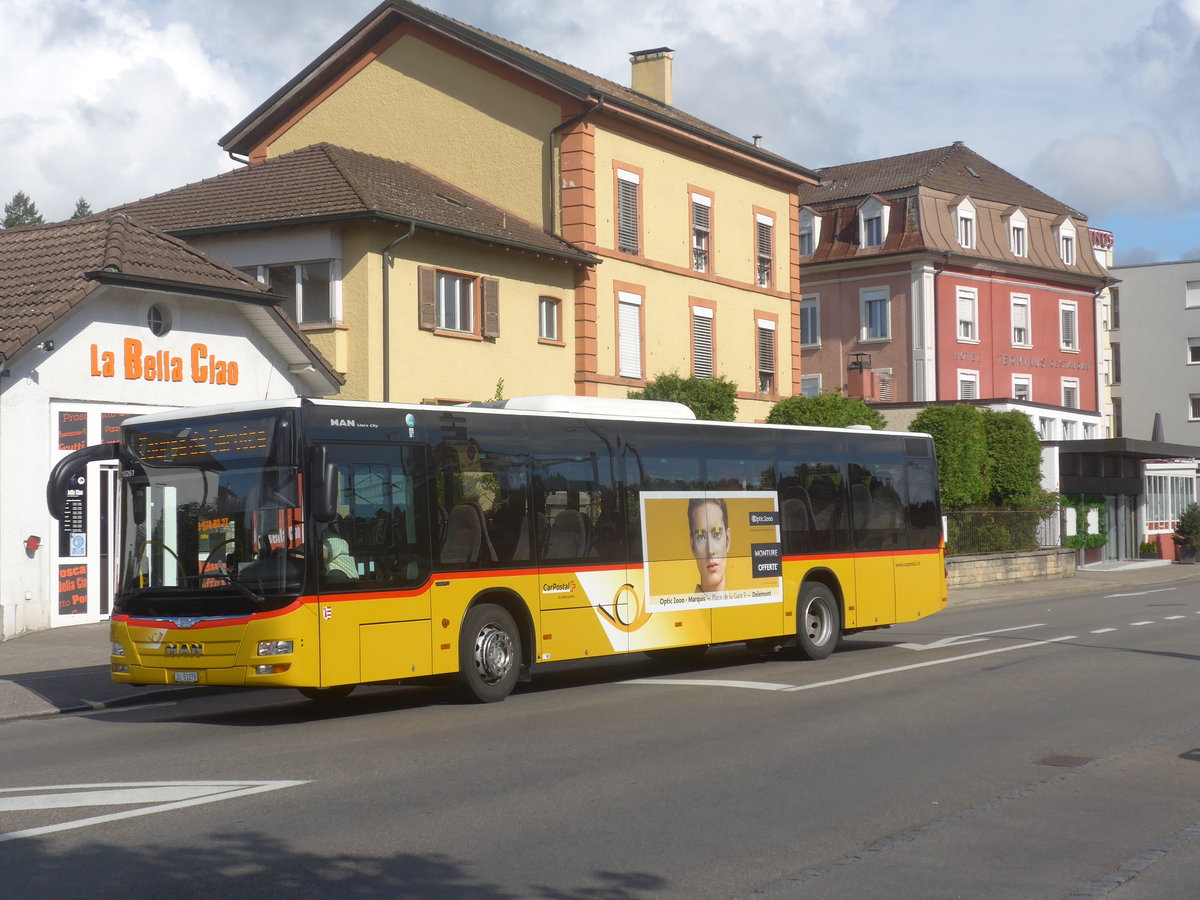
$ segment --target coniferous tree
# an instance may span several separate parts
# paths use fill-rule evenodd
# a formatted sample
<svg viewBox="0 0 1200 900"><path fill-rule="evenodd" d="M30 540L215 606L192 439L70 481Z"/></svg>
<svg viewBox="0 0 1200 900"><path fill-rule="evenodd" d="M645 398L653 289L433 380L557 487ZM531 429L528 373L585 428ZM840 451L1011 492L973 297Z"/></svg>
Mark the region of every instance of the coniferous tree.
<svg viewBox="0 0 1200 900"><path fill-rule="evenodd" d="M81 196L76 203L74 212L71 216L72 220L82 219L93 214L93 211L87 201Z"/></svg>
<svg viewBox="0 0 1200 900"><path fill-rule="evenodd" d="M17 191L9 202L4 207L5 216L3 222L3 228L45 224L43 218L32 200L22 191Z"/></svg>

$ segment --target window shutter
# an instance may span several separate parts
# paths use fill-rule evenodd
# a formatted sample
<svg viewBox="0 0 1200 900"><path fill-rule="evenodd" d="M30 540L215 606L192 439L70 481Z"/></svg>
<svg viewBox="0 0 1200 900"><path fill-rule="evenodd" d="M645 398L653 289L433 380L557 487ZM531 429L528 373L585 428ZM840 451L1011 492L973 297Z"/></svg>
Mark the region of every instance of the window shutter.
<svg viewBox="0 0 1200 900"><path fill-rule="evenodd" d="M773 322L759 319L758 324L758 339L757 343L758 355L758 367L760 372L774 374L776 357L775 346L775 327Z"/></svg>
<svg viewBox="0 0 1200 900"><path fill-rule="evenodd" d="M639 185L636 175L619 171L617 181L617 248L619 252L637 254L640 250L639 231Z"/></svg>
<svg viewBox="0 0 1200 900"><path fill-rule="evenodd" d="M1013 303L1012 308L1012 318L1013 342L1023 344L1028 342L1028 305L1025 303Z"/></svg>
<svg viewBox="0 0 1200 900"><path fill-rule="evenodd" d="M711 378L713 374L713 311L705 307L693 307L693 364L694 376L698 378Z"/></svg>
<svg viewBox="0 0 1200 900"><path fill-rule="evenodd" d="M1063 307L1061 311L1062 345L1068 348L1073 348L1076 346L1075 325L1075 309L1068 307Z"/></svg>
<svg viewBox="0 0 1200 900"><path fill-rule="evenodd" d="M640 306L642 301L638 295L621 292L619 296L619 335L618 339L619 369L619 377L640 379L642 375L641 350L642 343Z"/></svg>
<svg viewBox="0 0 1200 900"><path fill-rule="evenodd" d="M960 293L957 299L957 312L959 324L959 338L974 339L974 308L973 297Z"/></svg>
<svg viewBox="0 0 1200 900"><path fill-rule="evenodd" d="M436 270L431 267L418 267L418 329L432 331L436 329Z"/></svg>
<svg viewBox="0 0 1200 900"><path fill-rule="evenodd" d="M482 337L494 339L499 336L500 331L499 314L499 279L486 277L482 279L482 298L483 312Z"/></svg>

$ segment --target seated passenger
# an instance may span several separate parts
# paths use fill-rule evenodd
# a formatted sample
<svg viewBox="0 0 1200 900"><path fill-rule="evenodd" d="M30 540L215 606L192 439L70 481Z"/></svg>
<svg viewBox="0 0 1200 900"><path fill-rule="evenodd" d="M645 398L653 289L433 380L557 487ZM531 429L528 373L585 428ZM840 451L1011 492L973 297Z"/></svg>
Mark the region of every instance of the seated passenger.
<svg viewBox="0 0 1200 900"><path fill-rule="evenodd" d="M336 535L328 534L322 538L322 552L323 556L325 581L329 583L340 583L358 580L358 573L355 560L349 553L349 546L346 540Z"/></svg>

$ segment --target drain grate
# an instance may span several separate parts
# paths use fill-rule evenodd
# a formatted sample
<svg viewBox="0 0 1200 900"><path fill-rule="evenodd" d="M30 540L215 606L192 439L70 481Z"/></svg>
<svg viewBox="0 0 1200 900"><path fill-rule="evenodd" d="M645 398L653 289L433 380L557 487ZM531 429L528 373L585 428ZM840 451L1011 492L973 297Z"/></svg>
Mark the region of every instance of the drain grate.
<svg viewBox="0 0 1200 900"><path fill-rule="evenodd" d="M1039 760L1038 764L1047 766L1069 768L1073 768L1085 765L1093 761L1095 758L1088 757L1065 755L1056 755Z"/></svg>

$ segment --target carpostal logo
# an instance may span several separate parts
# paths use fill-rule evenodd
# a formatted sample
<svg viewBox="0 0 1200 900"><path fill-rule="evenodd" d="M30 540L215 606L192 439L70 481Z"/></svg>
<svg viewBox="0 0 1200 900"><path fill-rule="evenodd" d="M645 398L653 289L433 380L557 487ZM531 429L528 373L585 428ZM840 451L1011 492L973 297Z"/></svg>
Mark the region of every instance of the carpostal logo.
<svg viewBox="0 0 1200 900"><path fill-rule="evenodd" d="M572 580L568 582L556 582L544 583L542 586L542 592L546 594L573 593L576 588L576 582Z"/></svg>

